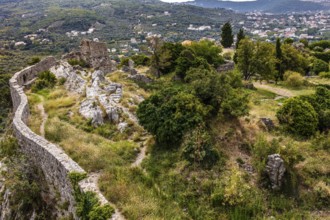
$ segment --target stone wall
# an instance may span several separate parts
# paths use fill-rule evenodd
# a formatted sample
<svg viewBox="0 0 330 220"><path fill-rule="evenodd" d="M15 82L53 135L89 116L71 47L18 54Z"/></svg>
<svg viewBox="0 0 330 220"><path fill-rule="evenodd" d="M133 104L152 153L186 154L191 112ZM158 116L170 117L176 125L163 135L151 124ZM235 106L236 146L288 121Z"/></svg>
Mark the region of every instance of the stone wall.
<svg viewBox="0 0 330 220"><path fill-rule="evenodd" d="M24 154L26 154L35 164L41 168L49 185L54 191L59 193L61 200L70 203L67 211L62 213L63 217L72 213L75 217L75 203L72 186L70 182L68 174L72 172L75 172L84 174L86 172L75 162L59 147L49 142L42 137L34 133L27 125L29 113L28 99L24 92L24 86L35 79L38 73L49 69L57 63L54 57L48 57L37 64L24 69L13 76L10 81L10 87L14 110L13 127L15 135ZM100 194L96 185L85 187L81 184L80 184L82 192L91 191L96 191L99 198L102 204L107 203L107 202L101 193Z"/></svg>

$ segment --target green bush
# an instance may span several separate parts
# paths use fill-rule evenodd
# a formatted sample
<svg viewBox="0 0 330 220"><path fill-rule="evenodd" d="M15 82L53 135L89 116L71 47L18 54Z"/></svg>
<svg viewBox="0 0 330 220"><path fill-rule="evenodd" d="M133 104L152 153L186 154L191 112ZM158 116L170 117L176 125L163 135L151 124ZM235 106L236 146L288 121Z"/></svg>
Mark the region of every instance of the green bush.
<svg viewBox="0 0 330 220"><path fill-rule="evenodd" d="M87 192L85 193L80 191L79 183L82 179L86 178L86 173L81 173L73 172L69 174L69 178L73 187L75 200L76 200L76 212L78 217L83 220L106 220L110 218L114 212L114 210L110 205L106 205L102 206L101 205L95 193L93 192Z"/></svg>
<svg viewBox="0 0 330 220"><path fill-rule="evenodd" d="M86 61L79 59L81 60L74 59L70 59L69 58L68 63L73 66L77 66L77 65L82 67L84 68L88 68L90 67L88 63Z"/></svg>
<svg viewBox="0 0 330 220"><path fill-rule="evenodd" d="M16 139L12 137L4 137L0 142L0 156L3 157L11 157L15 155L16 155L17 151L19 147L18 143Z"/></svg>
<svg viewBox="0 0 330 220"><path fill-rule="evenodd" d="M147 131L156 136L156 140L160 143L168 146L174 143L177 145L187 130L192 129L203 121L208 112L208 111L198 99L193 95L176 88L167 88L153 95L141 103L137 111L137 115L140 123Z"/></svg>
<svg viewBox="0 0 330 220"><path fill-rule="evenodd" d="M284 126L286 130L292 134L299 136L306 137L312 136L316 132L318 124L318 117L316 112L311 104L298 98L292 98L287 100L277 113L276 115L280 123Z"/></svg>
<svg viewBox="0 0 330 220"><path fill-rule="evenodd" d="M40 73L39 72L38 77L37 79L31 88L33 92L36 92L43 89L48 88L53 88L55 85L57 81L56 76L52 73L49 71L45 71Z"/></svg>
<svg viewBox="0 0 330 220"><path fill-rule="evenodd" d="M318 116L318 124L319 130L324 131L328 130L330 127L330 90L327 88L323 86L317 86L315 94L306 96L301 96L300 98L305 101L311 104L316 112Z"/></svg>
<svg viewBox="0 0 330 220"><path fill-rule="evenodd" d="M321 78L325 78L330 79L330 72L320 72L319 75Z"/></svg>
<svg viewBox="0 0 330 220"><path fill-rule="evenodd" d="M326 62L322 60L318 59L314 59L313 66L313 72L317 75L321 72L328 72L329 70L329 64Z"/></svg>
<svg viewBox="0 0 330 220"><path fill-rule="evenodd" d="M131 58L134 62L136 66L149 66L150 64L150 57L147 56L143 54L139 54L137 55L133 55Z"/></svg>
<svg viewBox="0 0 330 220"><path fill-rule="evenodd" d="M243 206L247 204L251 198L252 192L251 187L247 182L244 177L244 174L236 168L227 173L222 180L218 182L216 187L214 191L211 196L212 201L215 206L223 206L221 205L236 206L241 205Z"/></svg>
<svg viewBox="0 0 330 220"><path fill-rule="evenodd" d="M183 158L184 158L192 164L198 164L202 165L211 166L215 164L219 159L219 154L215 148L213 148L213 146L210 134L201 126L200 126L190 132L188 132L185 136L183 143L183 150L182 154Z"/></svg>
<svg viewBox="0 0 330 220"><path fill-rule="evenodd" d="M64 85L66 81L66 78L62 77L58 80L58 84L60 85Z"/></svg>
<svg viewBox="0 0 330 220"><path fill-rule="evenodd" d="M300 73L289 71L287 71L286 73L285 71L284 78L287 85L293 88L298 88L304 85L304 81L305 81L303 77Z"/></svg>
<svg viewBox="0 0 330 220"><path fill-rule="evenodd" d="M29 65L33 65L40 62L40 58L38 57L32 57L30 61L28 63Z"/></svg>

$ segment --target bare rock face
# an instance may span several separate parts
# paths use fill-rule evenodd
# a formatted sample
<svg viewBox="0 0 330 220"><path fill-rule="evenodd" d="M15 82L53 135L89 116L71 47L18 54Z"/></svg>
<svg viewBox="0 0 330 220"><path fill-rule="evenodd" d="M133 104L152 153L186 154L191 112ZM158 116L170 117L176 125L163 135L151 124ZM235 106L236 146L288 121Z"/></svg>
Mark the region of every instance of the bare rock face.
<svg viewBox="0 0 330 220"><path fill-rule="evenodd" d="M100 107L99 107L94 99L87 99L82 102L80 107L79 112L82 116L88 119L92 119L92 122L93 126L96 126L104 124L103 116L102 115L102 111Z"/></svg>
<svg viewBox="0 0 330 220"><path fill-rule="evenodd" d="M67 90L71 92L74 92L78 94L83 94L87 81L82 77L87 75L86 71L76 69L66 62L60 62L59 64L51 68L50 71L55 74L55 75L58 79L62 78L66 79L65 84L64 84Z"/></svg>
<svg viewBox="0 0 330 220"><path fill-rule="evenodd" d="M274 190L279 190L281 187L284 179L283 178L286 171L284 161L279 154L272 154L274 155L269 155L268 158L267 162L266 171L270 180L271 184L271 188Z"/></svg>

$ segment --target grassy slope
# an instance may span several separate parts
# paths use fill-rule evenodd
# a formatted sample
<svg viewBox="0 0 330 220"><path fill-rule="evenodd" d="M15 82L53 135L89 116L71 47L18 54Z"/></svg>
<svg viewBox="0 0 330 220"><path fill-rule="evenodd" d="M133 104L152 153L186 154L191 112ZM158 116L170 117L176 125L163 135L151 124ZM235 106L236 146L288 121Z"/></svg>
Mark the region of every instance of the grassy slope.
<svg viewBox="0 0 330 220"><path fill-rule="evenodd" d="M276 95L263 90L251 91L251 115L238 121L233 121L221 119L209 122L209 128L216 142L216 147L221 153L221 160L209 170L197 165L191 166L181 158L181 148L164 151L150 143L148 150L149 156L143 161L142 168L131 168L130 164L137 155L138 147L134 140L132 132L128 134L118 134L112 126L107 126L97 129L91 128L86 121L79 116L77 112L79 98L69 94L59 87L53 91L43 91L36 95L30 93L29 98L32 105L31 126L36 132L40 123L39 117L35 107L40 100L37 95L43 95L46 101L44 105L49 117L46 126L46 138L58 144L75 160L89 172L101 172L100 187L107 198L119 207L125 216L130 219L247 219L248 214L260 219L266 216L275 216L279 219L325 219L327 213L317 194L317 188L325 189L330 171L330 153L321 147L323 138L316 138L310 141L298 140L286 135L279 130L271 132L265 132L259 125L257 120L261 117L269 117L275 120L275 113L283 99L275 101ZM257 172L264 164L257 157L260 153L254 150L256 145L266 148L271 148L267 141L277 140L279 148L275 150L285 156L293 155L303 159L296 163L290 172L294 172L293 178L288 187L295 192L299 189L299 194L290 192L282 194L272 193L259 185L260 177ZM242 196L243 202L235 206L219 204L212 199L219 186L224 187L231 198L236 198L244 187L250 189L249 193L243 192ZM147 98L147 93L118 73L110 76L110 80L124 84L125 91L123 105L129 105L126 100L137 93ZM253 166L254 170L248 175L244 170L244 166ZM238 184L236 189L228 186L227 182L234 186ZM298 94L306 91L297 91ZM135 108L130 108L133 113Z"/></svg>

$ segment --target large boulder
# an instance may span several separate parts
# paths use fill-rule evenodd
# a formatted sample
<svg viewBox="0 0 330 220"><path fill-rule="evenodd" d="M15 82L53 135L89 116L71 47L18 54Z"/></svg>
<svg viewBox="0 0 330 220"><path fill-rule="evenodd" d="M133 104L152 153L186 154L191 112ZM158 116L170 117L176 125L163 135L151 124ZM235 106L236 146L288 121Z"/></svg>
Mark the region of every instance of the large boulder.
<svg viewBox="0 0 330 220"><path fill-rule="evenodd" d="M274 190L279 190L281 187L283 183L284 179L284 175L286 171L284 161L279 154L271 154L273 155L269 155L268 158L266 168L266 172L269 178L271 184L271 188Z"/></svg>
<svg viewBox="0 0 330 220"><path fill-rule="evenodd" d="M103 116L101 108L98 106L95 100L96 99L87 99L82 102L80 107L79 112L82 116L88 119L91 119L92 121L93 126L96 126L104 124Z"/></svg>

